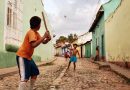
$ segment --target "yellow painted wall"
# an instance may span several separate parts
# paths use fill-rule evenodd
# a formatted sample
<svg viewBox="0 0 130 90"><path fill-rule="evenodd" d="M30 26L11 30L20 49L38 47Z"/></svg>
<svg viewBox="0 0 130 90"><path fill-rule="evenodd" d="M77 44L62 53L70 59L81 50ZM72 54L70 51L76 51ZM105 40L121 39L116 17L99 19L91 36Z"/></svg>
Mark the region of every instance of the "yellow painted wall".
<svg viewBox="0 0 130 90"><path fill-rule="evenodd" d="M130 37L130 0L122 0L121 4L117 9L105 22L105 29L106 27L105 33L105 37L106 41L105 39L106 49L106 59L110 61L121 61L125 60L126 61L130 61L130 39L129 41Z"/></svg>
<svg viewBox="0 0 130 90"><path fill-rule="evenodd" d="M56 48L56 54L60 56L62 55L62 48L60 47L61 48Z"/></svg>
<svg viewBox="0 0 130 90"><path fill-rule="evenodd" d="M78 46L77 49L79 52L81 58L81 46ZM80 57L78 55L77 53L77 57Z"/></svg>

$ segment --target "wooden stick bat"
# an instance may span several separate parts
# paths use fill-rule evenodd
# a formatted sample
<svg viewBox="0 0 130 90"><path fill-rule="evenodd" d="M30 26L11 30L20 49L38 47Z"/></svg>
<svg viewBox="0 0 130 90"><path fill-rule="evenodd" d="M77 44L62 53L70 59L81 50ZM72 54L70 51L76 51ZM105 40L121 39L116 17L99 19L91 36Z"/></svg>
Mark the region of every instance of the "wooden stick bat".
<svg viewBox="0 0 130 90"><path fill-rule="evenodd" d="M42 15L45 27L46 31L48 31L48 30L45 18L44 13L43 11L42 14Z"/></svg>
<svg viewBox="0 0 130 90"><path fill-rule="evenodd" d="M42 12L43 19L46 31L49 32L49 30L48 30L45 18L44 12Z"/></svg>

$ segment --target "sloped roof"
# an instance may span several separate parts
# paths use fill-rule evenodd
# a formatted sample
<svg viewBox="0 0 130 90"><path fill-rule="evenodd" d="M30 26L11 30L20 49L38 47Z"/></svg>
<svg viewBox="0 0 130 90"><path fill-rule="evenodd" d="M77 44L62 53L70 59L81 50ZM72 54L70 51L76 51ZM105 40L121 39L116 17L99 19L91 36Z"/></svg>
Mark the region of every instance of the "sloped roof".
<svg viewBox="0 0 130 90"><path fill-rule="evenodd" d="M102 8L101 6L96 15L96 17L93 22L89 30L89 32L93 32L93 31L97 25L97 24L101 18L104 13L104 10Z"/></svg>

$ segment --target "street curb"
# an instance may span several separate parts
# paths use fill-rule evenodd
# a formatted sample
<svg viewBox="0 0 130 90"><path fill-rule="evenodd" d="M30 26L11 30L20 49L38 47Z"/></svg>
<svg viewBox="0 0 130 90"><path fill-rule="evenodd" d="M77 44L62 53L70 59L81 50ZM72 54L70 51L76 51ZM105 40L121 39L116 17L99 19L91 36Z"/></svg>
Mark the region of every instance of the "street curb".
<svg viewBox="0 0 130 90"><path fill-rule="evenodd" d="M2 74L0 74L0 80L4 78L4 77L11 76L18 73L18 70L16 66L16 70L13 70L13 71ZM58 59L56 58L54 58L54 59L48 62L41 64L36 65L39 67L41 67L54 62L54 61ZM9 69L11 68L6 68Z"/></svg>
<svg viewBox="0 0 130 90"><path fill-rule="evenodd" d="M110 65L113 72L114 72L126 80L127 80L128 83L130 83L130 75L129 76L124 73L123 73L119 70L114 69L113 65L109 63L109 65ZM127 70L126 69L126 73L128 71L130 73L130 71ZM114 66L115 66L115 65L114 64ZM118 66L117 65L117 67L118 67ZM121 67L120 66L120 68L121 68ZM122 67L122 69L123 69L123 68Z"/></svg>
<svg viewBox="0 0 130 90"><path fill-rule="evenodd" d="M11 76L18 73L18 70L14 71L8 73L2 74L0 76L0 80L4 78L4 77Z"/></svg>
<svg viewBox="0 0 130 90"><path fill-rule="evenodd" d="M109 64L104 62L96 61L94 61L92 62L98 65L99 65L99 69L104 69L111 70L111 68Z"/></svg>
<svg viewBox="0 0 130 90"><path fill-rule="evenodd" d="M110 66L111 70L112 71L126 80L127 80L128 83L130 83L130 75L126 75L128 74L122 72L121 69L123 70L123 68L120 67L116 65L109 63L103 62ZM101 61L96 62L92 62L91 60L91 62L100 66L102 64L98 63ZM130 71L129 71L125 69L124 70L124 72L129 72L130 74ZM118 69L119 69L119 70L118 71Z"/></svg>

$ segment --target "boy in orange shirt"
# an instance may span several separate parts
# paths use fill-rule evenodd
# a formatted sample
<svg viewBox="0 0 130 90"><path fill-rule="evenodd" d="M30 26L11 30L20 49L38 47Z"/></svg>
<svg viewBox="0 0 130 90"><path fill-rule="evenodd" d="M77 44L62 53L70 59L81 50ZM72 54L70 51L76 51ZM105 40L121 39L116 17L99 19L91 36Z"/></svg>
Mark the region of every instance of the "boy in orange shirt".
<svg viewBox="0 0 130 90"><path fill-rule="evenodd" d="M40 30L41 23L41 19L37 16L33 16L30 20L30 29L25 36L24 41L20 48L19 49L16 54L17 55L16 58L19 70L20 76L21 81L20 79L20 81L18 90L28 90L27 88L27 82L29 79L30 77L30 88L29 90L33 90L33 87L37 77L38 74L39 76L39 71L35 63L32 59L32 54L33 56L34 49L42 43L44 44L48 43L51 39L51 37L49 31L46 31L44 35L43 34L42 38L38 32L39 28Z"/></svg>

